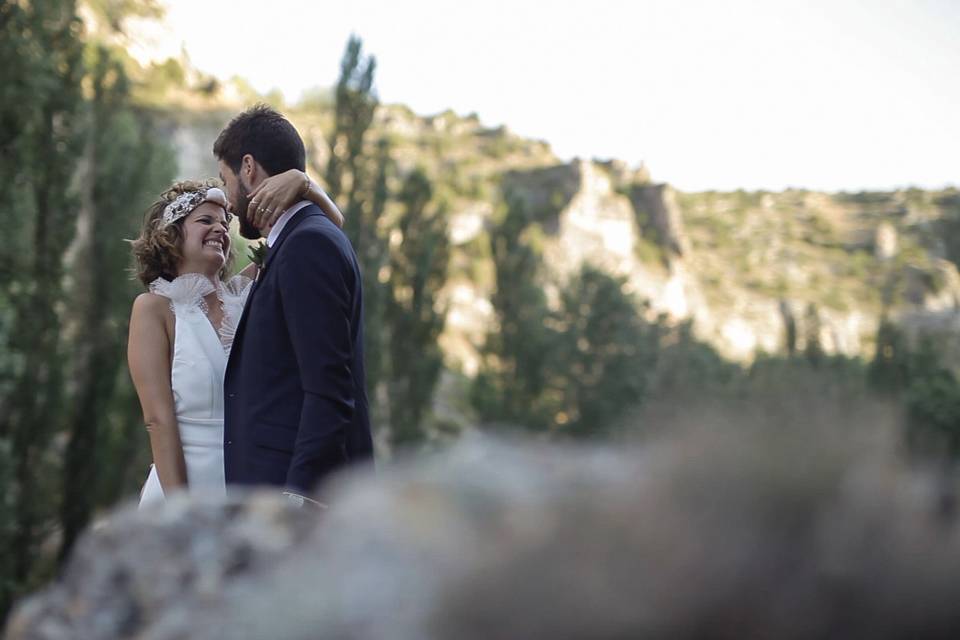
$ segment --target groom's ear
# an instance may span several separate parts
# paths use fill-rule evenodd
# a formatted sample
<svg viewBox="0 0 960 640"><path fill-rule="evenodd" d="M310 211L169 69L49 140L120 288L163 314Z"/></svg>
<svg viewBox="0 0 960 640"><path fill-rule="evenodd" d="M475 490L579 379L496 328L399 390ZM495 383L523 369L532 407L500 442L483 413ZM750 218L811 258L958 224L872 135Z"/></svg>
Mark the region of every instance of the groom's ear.
<svg viewBox="0 0 960 640"><path fill-rule="evenodd" d="M240 178L245 180L248 184L253 181L253 177L257 174L257 161L253 159L253 156L248 153L241 158L240 159Z"/></svg>
<svg viewBox="0 0 960 640"><path fill-rule="evenodd" d="M239 176L247 188L254 188L270 175L256 159L252 154L245 154L242 158Z"/></svg>

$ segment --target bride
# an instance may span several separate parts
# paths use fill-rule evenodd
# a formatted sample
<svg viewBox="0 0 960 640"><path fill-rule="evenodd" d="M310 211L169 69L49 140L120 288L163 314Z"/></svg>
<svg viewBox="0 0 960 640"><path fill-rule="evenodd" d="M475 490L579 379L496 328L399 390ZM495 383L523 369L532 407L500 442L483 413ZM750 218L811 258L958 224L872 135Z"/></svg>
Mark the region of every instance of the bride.
<svg viewBox="0 0 960 640"><path fill-rule="evenodd" d="M148 209L140 236L132 244L139 278L149 290L134 300L129 329L128 362L148 430L153 461L139 500L141 506L162 502L165 494L184 489L225 493L223 454L223 379L232 340L257 267L254 263L232 278L226 278L231 264L230 212L228 200L216 181L196 182L176 182ZM291 205L304 198L315 202L333 222L342 227L343 218L333 201L301 171L292 170L267 179L250 197L253 209L264 213L266 229Z"/></svg>

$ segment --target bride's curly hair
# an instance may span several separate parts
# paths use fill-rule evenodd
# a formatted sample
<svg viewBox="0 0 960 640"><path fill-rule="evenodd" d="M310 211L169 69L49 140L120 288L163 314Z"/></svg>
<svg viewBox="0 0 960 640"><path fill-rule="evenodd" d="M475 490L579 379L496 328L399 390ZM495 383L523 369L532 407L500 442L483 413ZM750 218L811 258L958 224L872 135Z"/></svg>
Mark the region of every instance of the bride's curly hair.
<svg viewBox="0 0 960 640"><path fill-rule="evenodd" d="M177 277L178 265L182 259L183 231L184 217L166 226L162 225L163 212L167 205L183 193L202 191L214 187L224 187L219 180L213 178L199 181L186 180L177 182L162 193L159 198L146 210L140 235L137 239L130 241L135 264L133 271L136 277L147 287L155 280L161 277L171 281ZM219 275L221 279L225 279L231 269L233 258L231 250Z"/></svg>

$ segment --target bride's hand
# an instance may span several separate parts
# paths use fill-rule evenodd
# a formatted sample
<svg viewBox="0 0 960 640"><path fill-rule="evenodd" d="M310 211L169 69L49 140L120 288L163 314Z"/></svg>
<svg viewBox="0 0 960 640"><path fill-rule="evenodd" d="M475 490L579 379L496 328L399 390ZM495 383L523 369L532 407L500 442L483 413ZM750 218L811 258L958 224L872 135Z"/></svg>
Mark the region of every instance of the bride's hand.
<svg viewBox="0 0 960 640"><path fill-rule="evenodd" d="M260 229L271 227L288 207L307 196L310 186L310 181L305 173L295 169L291 169L283 173L268 177L250 193L251 198L248 210L252 224Z"/></svg>
<svg viewBox="0 0 960 640"><path fill-rule="evenodd" d="M342 229L344 225L344 218L339 209L326 193L303 172L293 169L286 172L266 178L251 194L249 209L252 223L261 230L273 226L284 211L299 200L306 199L318 205L326 216L338 227Z"/></svg>

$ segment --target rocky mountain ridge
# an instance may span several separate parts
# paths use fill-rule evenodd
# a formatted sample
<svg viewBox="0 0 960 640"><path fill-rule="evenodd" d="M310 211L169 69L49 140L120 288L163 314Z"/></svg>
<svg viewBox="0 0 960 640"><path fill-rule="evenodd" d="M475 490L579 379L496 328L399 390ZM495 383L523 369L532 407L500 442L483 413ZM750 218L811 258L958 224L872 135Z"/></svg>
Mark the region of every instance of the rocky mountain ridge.
<svg viewBox="0 0 960 640"><path fill-rule="evenodd" d="M544 249L544 285L550 292L586 262L627 277L630 290L648 303L651 315L664 314L673 321L692 321L695 333L731 359L747 363L759 352L780 353L802 349L816 340L824 352L869 357L881 316L898 319L909 328L950 332L959 323L960 278L944 244L940 222L960 214L960 196L955 189L933 192L910 190L880 193L820 193L798 189L779 192L684 193L651 181L645 167L632 168L619 161L559 160L546 142L523 139L503 127L486 127L476 115L460 116L449 111L425 118L400 105L381 105L367 140L388 139L399 177L419 166L429 174L449 214L450 237L455 247L444 297L450 313L442 343L451 366L471 375L477 368L477 351L495 320L490 302L495 278L486 235L512 198L531 212ZM172 126L183 177L212 173L211 143L230 112L180 112ZM306 140L314 175L320 176L330 153L325 135L333 127L330 106L321 104L286 110Z"/></svg>

